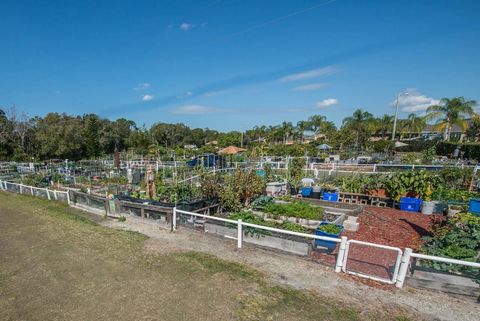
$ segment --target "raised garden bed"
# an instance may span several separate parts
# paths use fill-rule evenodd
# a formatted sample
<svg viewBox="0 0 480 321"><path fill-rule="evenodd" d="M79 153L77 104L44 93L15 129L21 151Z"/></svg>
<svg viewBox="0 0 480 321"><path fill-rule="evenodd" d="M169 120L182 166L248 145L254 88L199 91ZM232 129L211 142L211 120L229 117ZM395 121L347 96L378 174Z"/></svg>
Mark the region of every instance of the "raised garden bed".
<svg viewBox="0 0 480 321"><path fill-rule="evenodd" d="M271 232L267 235L244 233L243 240L245 243L249 243L268 248L271 248L303 256L307 256L310 250L311 240L300 237L287 235L279 233ZM213 220L208 220L204 224L204 230L206 233L210 233L231 238L237 238L237 229L225 225Z"/></svg>

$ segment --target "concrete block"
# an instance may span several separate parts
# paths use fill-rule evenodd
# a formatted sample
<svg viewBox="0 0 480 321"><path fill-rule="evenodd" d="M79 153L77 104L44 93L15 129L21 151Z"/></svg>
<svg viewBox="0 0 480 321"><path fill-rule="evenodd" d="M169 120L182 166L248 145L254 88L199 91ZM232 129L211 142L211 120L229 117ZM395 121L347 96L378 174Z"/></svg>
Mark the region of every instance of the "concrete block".
<svg viewBox="0 0 480 321"><path fill-rule="evenodd" d="M358 231L359 227L359 223L355 222L352 222L347 220L343 222L343 226L345 230L354 232Z"/></svg>

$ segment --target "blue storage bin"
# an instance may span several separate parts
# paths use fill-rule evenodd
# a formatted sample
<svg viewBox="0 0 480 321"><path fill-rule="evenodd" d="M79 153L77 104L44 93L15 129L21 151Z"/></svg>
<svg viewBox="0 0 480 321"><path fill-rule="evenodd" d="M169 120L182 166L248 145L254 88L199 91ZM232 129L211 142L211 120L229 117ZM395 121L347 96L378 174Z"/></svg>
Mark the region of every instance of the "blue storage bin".
<svg viewBox="0 0 480 321"><path fill-rule="evenodd" d="M312 193L313 189L312 187L303 187L300 192L300 193L302 196L303 197L310 197Z"/></svg>
<svg viewBox="0 0 480 321"><path fill-rule="evenodd" d="M469 212L473 213L477 215L480 215L480 199L471 199L469 203Z"/></svg>
<svg viewBox="0 0 480 321"><path fill-rule="evenodd" d="M323 195L322 199L326 201L329 201L338 202L338 193L334 193L324 192Z"/></svg>
<svg viewBox="0 0 480 321"><path fill-rule="evenodd" d="M339 225L336 225L341 228L340 233L336 234L331 234L320 230L319 227L323 225L331 224L332 223L325 222L321 222L317 228L314 235L323 236L334 238L339 238L341 234L343 231L343 226ZM328 241L315 239L315 244L316 248L317 246L326 248L330 250L334 250L336 248L337 242L332 241Z"/></svg>
<svg viewBox="0 0 480 321"><path fill-rule="evenodd" d="M418 198L402 197L400 200L400 210L413 212L417 212L420 210L422 203L422 199Z"/></svg>

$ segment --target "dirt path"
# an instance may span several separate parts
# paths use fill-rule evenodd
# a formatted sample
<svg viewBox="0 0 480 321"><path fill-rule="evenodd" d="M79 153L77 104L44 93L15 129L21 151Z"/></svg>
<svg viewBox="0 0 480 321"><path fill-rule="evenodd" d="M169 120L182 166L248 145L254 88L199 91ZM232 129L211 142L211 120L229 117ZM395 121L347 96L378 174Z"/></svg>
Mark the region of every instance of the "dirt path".
<svg viewBox="0 0 480 321"><path fill-rule="evenodd" d="M390 306L394 309L402 308L417 314L429 320L475 321L479 320L480 310L480 304L450 297L445 294L411 288L382 290L361 284L344 274L337 274L331 268L300 257L263 249L246 244L241 250L237 250L235 241L204 234L203 232L182 228L173 233L167 230L160 229L157 225L134 218L129 217L126 222L122 223L112 220L105 221L101 223L110 227L140 232L150 237L146 242L145 246L146 250L161 253L168 253L182 251L196 251L212 254L222 259L246 264L257 268L276 282L303 289L314 290L340 301L350 302L365 307L367 311Z"/></svg>

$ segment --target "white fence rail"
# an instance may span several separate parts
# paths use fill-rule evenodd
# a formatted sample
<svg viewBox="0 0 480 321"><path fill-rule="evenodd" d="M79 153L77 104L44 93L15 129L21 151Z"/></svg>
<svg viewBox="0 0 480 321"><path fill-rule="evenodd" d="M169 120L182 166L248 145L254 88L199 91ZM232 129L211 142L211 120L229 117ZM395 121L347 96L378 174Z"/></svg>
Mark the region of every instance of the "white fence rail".
<svg viewBox="0 0 480 321"><path fill-rule="evenodd" d="M396 285L397 287L402 288L409 270L411 258L415 258L440 262L461 265L480 269L480 263L453 259L445 257L434 256L415 253L409 248L402 249L395 247L355 240L348 240L347 237L335 238L296 232L244 222L241 220L234 220L186 211L175 208L173 208L172 228L175 232L177 228L177 216L179 214L232 224L237 226L237 237L229 237L236 240L238 249L242 248L244 235L243 231L244 227L251 227L257 229L314 240L319 240L339 243L338 253L335 262L335 272L339 273L342 272L356 275L362 277ZM351 244L357 244L396 252L397 253L392 275L390 279L381 278L363 273L349 271L347 267L349 252ZM70 205L70 197L68 192L30 186L0 180L0 190L39 197L51 200L55 200L64 201Z"/></svg>
<svg viewBox="0 0 480 321"><path fill-rule="evenodd" d="M50 200L54 200L63 201L70 205L70 196L68 192L64 191L55 190L51 190L46 188L40 188L32 186L0 180L0 190L12 192L25 195L30 195L35 197L44 198Z"/></svg>

